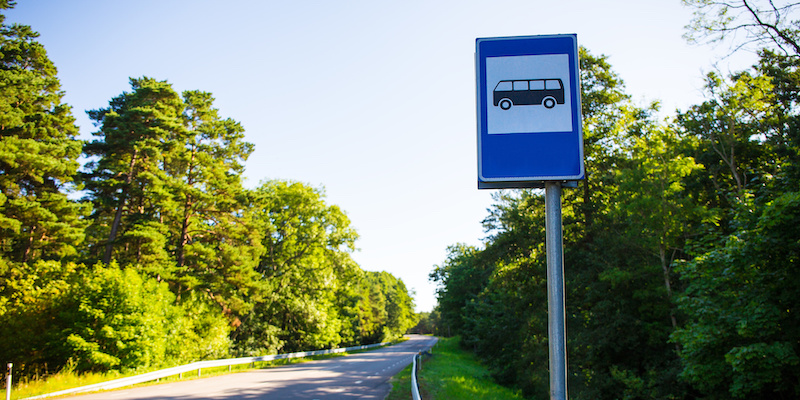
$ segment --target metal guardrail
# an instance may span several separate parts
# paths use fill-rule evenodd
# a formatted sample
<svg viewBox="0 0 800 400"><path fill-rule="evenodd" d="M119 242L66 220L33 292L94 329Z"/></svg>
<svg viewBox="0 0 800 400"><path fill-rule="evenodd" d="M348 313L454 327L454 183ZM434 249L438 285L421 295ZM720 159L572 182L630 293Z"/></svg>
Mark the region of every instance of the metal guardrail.
<svg viewBox="0 0 800 400"><path fill-rule="evenodd" d="M197 370L199 377L203 368L238 365L256 362L305 357L367 349L391 344L391 342L383 342L377 344L356 346L344 348L320 350L307 352L301 352L253 357L247 357L205 361L201 361L151 372L138 375L60 391L26 398L21 400L31 400L77 393L115 389L181 374L191 371Z"/></svg>
<svg viewBox="0 0 800 400"><path fill-rule="evenodd" d="M413 357L412 365L411 384L412 396L412 400L422 400L421 396L419 392L419 385L417 373L417 360L419 357L419 369L422 369L422 350ZM431 345L429 349L432 354L433 348L438 341L438 337ZM426 352L428 350L423 350Z"/></svg>
<svg viewBox="0 0 800 400"><path fill-rule="evenodd" d="M421 356L419 353L414 356L412 364L411 384L412 388L411 387L412 393L412 400L421 400L421 397L419 393L419 387L417 379L417 358Z"/></svg>

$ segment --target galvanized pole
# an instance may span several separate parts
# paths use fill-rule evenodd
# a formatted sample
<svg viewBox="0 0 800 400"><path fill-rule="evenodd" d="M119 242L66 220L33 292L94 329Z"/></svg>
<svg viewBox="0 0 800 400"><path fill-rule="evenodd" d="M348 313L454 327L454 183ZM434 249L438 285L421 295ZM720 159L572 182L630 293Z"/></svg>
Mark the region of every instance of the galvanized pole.
<svg viewBox="0 0 800 400"><path fill-rule="evenodd" d="M561 199L561 182L546 182L545 187L547 274L548 304L548 331L549 353L550 383L550 400L567 400L567 393L565 307L562 222Z"/></svg>
<svg viewBox="0 0 800 400"><path fill-rule="evenodd" d="M12 374L12 370L13 364L8 362L7 366L7 370L6 395L6 400L10 400L11 396Z"/></svg>

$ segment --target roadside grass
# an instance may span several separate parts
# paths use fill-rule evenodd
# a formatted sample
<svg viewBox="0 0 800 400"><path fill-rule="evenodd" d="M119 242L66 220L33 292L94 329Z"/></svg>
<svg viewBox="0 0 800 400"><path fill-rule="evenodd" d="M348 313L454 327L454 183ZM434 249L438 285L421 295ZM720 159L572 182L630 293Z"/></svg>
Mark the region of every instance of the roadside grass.
<svg viewBox="0 0 800 400"><path fill-rule="evenodd" d="M412 365L409 365L399 373L392 378L391 381L392 388L390 392L383 400L407 400L412 399L411 386L411 375Z"/></svg>
<svg viewBox="0 0 800 400"><path fill-rule="evenodd" d="M125 377L126 375L113 374L93 373L78 374L71 371L62 371L41 379L28 379L24 378L18 382L15 380L12 385L11 398L13 400L54 392L70 388L88 385L102 382L114 379Z"/></svg>
<svg viewBox="0 0 800 400"><path fill-rule="evenodd" d="M59 391L108 381L154 371L150 370L127 374L121 374L113 372L105 373L77 373L68 369L40 379L24 379L19 382L14 382L12 386L11 400L17 400ZM199 373L195 370L159 379L135 385L125 387L120 389L154 385L164 383L191 380L252 370L270 368L285 365L300 364L308 361L330 359L379 349L387 346L382 346L371 349L329 354L299 358L284 359L218 367L204 368ZM89 393L90 392L66 395L52 398L71 396ZM396 344L408 339L401 339L391 343ZM5 384L1 390L5 395Z"/></svg>
<svg viewBox="0 0 800 400"><path fill-rule="evenodd" d="M422 370L418 372L418 376L420 387L420 394L423 400L525 400L521 393L495 383L490 376L486 368L482 366L472 354L459 348L459 337L441 338L433 350L431 356L424 356L422 362ZM391 379L393 388L386 400L404 400L411 399L411 365Z"/></svg>

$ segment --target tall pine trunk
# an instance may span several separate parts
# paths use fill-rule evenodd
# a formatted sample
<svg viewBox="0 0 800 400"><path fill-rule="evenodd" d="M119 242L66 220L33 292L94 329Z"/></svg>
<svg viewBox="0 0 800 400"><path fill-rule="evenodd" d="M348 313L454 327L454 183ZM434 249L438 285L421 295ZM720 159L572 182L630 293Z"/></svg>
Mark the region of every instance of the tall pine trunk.
<svg viewBox="0 0 800 400"><path fill-rule="evenodd" d="M107 264L110 262L113 250L114 243L121 220L122 212L125 205L128 189L132 181L137 155L137 151L135 148L132 156L128 173L125 180L125 185L120 195L119 205L118 205L105 248L105 252L102 263Z"/></svg>
<svg viewBox="0 0 800 400"><path fill-rule="evenodd" d="M176 247L176 259L177 267L180 269L185 265L185 245L189 242L188 233L189 221L192 214L192 199L191 195L187 193L184 205L183 215L180 234L179 235L178 243ZM193 174L196 151L195 147L193 145L190 161L189 170L187 174L187 184L190 188L194 182Z"/></svg>

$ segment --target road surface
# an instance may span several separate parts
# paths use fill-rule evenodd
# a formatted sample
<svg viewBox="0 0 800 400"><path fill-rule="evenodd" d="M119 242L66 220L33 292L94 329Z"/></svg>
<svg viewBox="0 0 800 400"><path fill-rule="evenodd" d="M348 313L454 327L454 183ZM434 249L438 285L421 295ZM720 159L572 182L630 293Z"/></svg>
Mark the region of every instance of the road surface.
<svg viewBox="0 0 800 400"><path fill-rule="evenodd" d="M437 339L429 336L408 335L409 340L399 344L367 352L324 360L313 361L294 365L244 372L193 380L130 389L67 397L72 400L191 400L201 399L244 400L278 399L283 400L347 400L358 399L383 400L390 390L389 379L411 363L414 355L431 347Z"/></svg>

